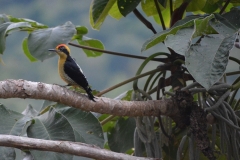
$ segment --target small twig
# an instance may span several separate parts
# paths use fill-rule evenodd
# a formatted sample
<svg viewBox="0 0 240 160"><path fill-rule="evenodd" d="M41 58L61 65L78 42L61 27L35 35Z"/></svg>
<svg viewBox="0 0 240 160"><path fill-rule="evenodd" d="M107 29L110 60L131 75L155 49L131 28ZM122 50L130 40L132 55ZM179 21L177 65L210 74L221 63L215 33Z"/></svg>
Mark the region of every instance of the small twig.
<svg viewBox="0 0 240 160"><path fill-rule="evenodd" d="M172 0L170 0L170 17L172 17L173 11L173 4Z"/></svg>
<svg viewBox="0 0 240 160"><path fill-rule="evenodd" d="M110 121L117 116L111 115L109 116L105 119L100 122L101 125L105 125L106 123Z"/></svg>
<svg viewBox="0 0 240 160"><path fill-rule="evenodd" d="M109 54L114 55L126 57L139 59L143 59L144 60L148 58L149 57L139 56L128 54L117 52L116 52L105 50L100 49L86 46L76 44L69 42L68 44L72 46L75 46L76 47L85 49L90 50L96 51ZM154 58L152 59L151 60L151 61L155 61L162 62L162 59L160 58Z"/></svg>
<svg viewBox="0 0 240 160"><path fill-rule="evenodd" d="M101 96L106 93L114 89L126 84L135 80L151 74L156 72L163 71L164 69L164 67L160 67L162 68L158 68L148 72L146 72L137 76L131 78L127 80L115 85L100 92L95 96Z"/></svg>
<svg viewBox="0 0 240 160"><path fill-rule="evenodd" d="M220 11L219 14L223 14L223 13L230 2L230 0L227 0L226 2Z"/></svg>
<svg viewBox="0 0 240 160"><path fill-rule="evenodd" d="M133 11L133 12L138 19L148 28L155 34L157 33L153 26L152 25L147 19L143 17L141 13L135 8Z"/></svg>

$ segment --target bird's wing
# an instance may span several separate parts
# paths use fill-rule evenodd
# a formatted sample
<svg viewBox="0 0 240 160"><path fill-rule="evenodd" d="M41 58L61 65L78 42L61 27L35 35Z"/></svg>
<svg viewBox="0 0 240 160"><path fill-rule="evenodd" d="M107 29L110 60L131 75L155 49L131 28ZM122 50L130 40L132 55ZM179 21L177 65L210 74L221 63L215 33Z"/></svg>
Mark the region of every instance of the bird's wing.
<svg viewBox="0 0 240 160"><path fill-rule="evenodd" d="M88 87L88 82L82 71L80 67L74 60L69 60L71 61L66 61L64 65L64 68L65 72L69 78L70 78L79 85L85 89Z"/></svg>

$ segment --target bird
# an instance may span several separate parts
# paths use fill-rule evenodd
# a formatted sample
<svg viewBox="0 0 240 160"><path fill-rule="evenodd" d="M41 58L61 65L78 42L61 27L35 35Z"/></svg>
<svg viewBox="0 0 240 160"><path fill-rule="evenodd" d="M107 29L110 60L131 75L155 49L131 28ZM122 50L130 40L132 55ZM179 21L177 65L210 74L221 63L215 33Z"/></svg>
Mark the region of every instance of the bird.
<svg viewBox="0 0 240 160"><path fill-rule="evenodd" d="M87 79L83 73L82 69L80 67L70 55L70 51L69 47L65 44L58 44L55 49L49 49L49 51L57 53L59 57L58 64L58 72L62 80L66 82L67 84L67 86L80 87L84 89L88 95L89 99L95 102L97 102L93 99L95 98L92 93L92 90L89 85Z"/></svg>

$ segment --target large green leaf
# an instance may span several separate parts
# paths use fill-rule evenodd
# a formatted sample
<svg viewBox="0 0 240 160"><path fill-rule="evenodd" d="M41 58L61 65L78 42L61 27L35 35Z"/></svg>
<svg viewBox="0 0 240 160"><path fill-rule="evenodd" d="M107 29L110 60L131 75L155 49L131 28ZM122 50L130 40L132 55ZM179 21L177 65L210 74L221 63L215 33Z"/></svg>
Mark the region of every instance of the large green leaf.
<svg viewBox="0 0 240 160"><path fill-rule="evenodd" d="M37 30L29 34L28 39L28 48L30 53L36 58L43 61L44 60L53 56L57 54L53 53L51 53L47 50L53 48L54 48L59 44L64 43L68 43L76 32L75 26L70 22L66 22L64 25L55 27L54 28L42 29Z"/></svg>
<svg viewBox="0 0 240 160"><path fill-rule="evenodd" d="M65 106L59 104L56 106L56 111L60 114L65 117L72 127L74 131L76 141L85 143L92 144L96 145L102 148L103 148L104 142L104 140L102 128L97 118L90 112L88 112L82 111L78 109Z"/></svg>
<svg viewBox="0 0 240 160"><path fill-rule="evenodd" d="M0 134L15 135L19 136L22 135L24 127L27 122L31 120L32 119L28 117L23 115L20 113L13 111L9 110L6 108L1 104L0 107ZM1 158L6 157L5 159L12 160L10 159L14 160L16 155L14 149L9 147L0 147L0 152Z"/></svg>
<svg viewBox="0 0 240 160"><path fill-rule="evenodd" d="M131 148L133 147L133 139L134 131L136 126L134 118L129 118L125 119L123 118L119 118L115 126L110 133L109 131L108 134L108 142L109 146L112 151L124 153L125 152Z"/></svg>
<svg viewBox="0 0 240 160"><path fill-rule="evenodd" d="M89 39L85 40L78 40L78 43L82 45L91 47L101 49L103 50L104 48L104 46L102 42L98 40L94 39ZM102 55L102 52L95 51L91 50L84 49L82 50L86 53L87 57L97 57Z"/></svg>
<svg viewBox="0 0 240 160"><path fill-rule="evenodd" d="M193 76L195 80L208 90L215 83L221 78L225 71L226 67L228 63L229 51L233 47L236 36L236 34L233 35L233 36L225 38L221 35L215 35L207 36L202 39L200 44L191 45L190 49L189 50L185 55L186 59L186 66L191 75Z"/></svg>
<svg viewBox="0 0 240 160"><path fill-rule="evenodd" d="M182 55L186 55L185 54L188 50L190 48L191 42L192 37L194 29L192 28L194 27L189 27L191 28L184 28L180 30L174 35L168 35L165 41L165 45L173 50L177 53Z"/></svg>
<svg viewBox="0 0 240 160"><path fill-rule="evenodd" d="M131 12L137 7L141 0L127 0L129 1L123 0L117 0L119 10L123 16L125 16Z"/></svg>
<svg viewBox="0 0 240 160"><path fill-rule="evenodd" d="M105 19L107 17L108 13L116 1L117 0L93 0L90 7L90 23L93 28L99 30L100 28L100 27Z"/></svg>
<svg viewBox="0 0 240 160"><path fill-rule="evenodd" d="M48 112L44 114L34 118L34 123L30 126L28 127L27 132L28 137L42 139L50 140L75 141L75 139L74 132L72 127L68 121L63 115L59 113L53 108L51 108ZM52 152L32 150L30 151L35 160L43 160L41 159L48 160L59 160L72 159L73 156L71 155L64 154Z"/></svg>
<svg viewBox="0 0 240 160"><path fill-rule="evenodd" d="M154 46L159 43L164 41L166 37L170 34L176 34L176 33L179 29L186 28L193 26L194 22L194 19L190 19L192 20L185 22L187 23L181 24L179 25L171 28L167 30L165 30L156 34L144 43L141 50L142 51L146 50Z"/></svg>
<svg viewBox="0 0 240 160"><path fill-rule="evenodd" d="M0 147L0 159L3 160L15 160L16 158L16 154L14 148L6 147Z"/></svg>

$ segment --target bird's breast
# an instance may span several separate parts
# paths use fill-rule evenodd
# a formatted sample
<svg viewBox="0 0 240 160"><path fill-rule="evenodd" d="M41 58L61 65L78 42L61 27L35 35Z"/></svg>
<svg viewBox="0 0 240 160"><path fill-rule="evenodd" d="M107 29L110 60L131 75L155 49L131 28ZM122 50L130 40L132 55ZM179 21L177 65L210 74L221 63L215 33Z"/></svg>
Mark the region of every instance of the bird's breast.
<svg viewBox="0 0 240 160"><path fill-rule="evenodd" d="M61 59L59 59L58 64L58 70L59 74L63 81L64 80L67 84L76 85L77 85L66 73L64 70L64 68L65 60Z"/></svg>

